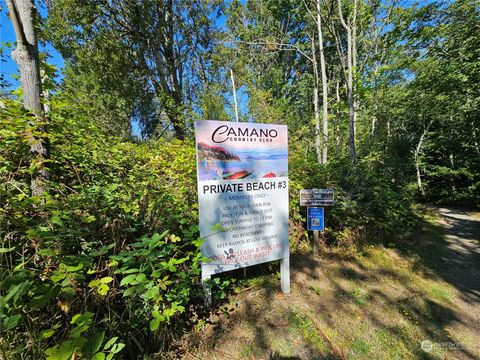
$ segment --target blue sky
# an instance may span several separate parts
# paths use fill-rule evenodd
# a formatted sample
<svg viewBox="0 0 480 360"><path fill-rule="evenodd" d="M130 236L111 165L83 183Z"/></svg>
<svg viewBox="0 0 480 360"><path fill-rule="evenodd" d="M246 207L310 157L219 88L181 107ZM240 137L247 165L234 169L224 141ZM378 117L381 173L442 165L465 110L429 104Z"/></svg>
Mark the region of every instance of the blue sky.
<svg viewBox="0 0 480 360"><path fill-rule="evenodd" d="M0 12L0 40L3 52L3 60L0 64L0 73L8 83L11 90L19 86L19 80L17 80L19 75L18 68L16 64L11 57L11 52L14 48L15 36L14 30L11 22L7 14L7 10L6 6L2 6ZM49 56L48 63L56 67L60 74L64 66L64 61L60 54L49 44L40 44L40 51L47 52ZM239 110L240 114L248 114L248 95L246 92L244 87L241 88L237 89L237 98L239 105ZM215 19L217 26L221 27L225 27L225 15ZM40 5L38 10L42 16L46 16L47 11L43 5ZM229 97L229 99L233 109L233 92ZM234 111L228 111L231 115L233 121L235 116ZM4 45L7 43L12 43L12 48L11 49Z"/></svg>
<svg viewBox="0 0 480 360"><path fill-rule="evenodd" d="M7 14L7 8L2 3L0 13L0 41L4 55L3 60L0 64L0 72L11 85L12 89L18 86L18 82L13 75L19 75L18 68L16 64L11 57L11 52L14 48L14 46L10 49L4 45L7 43L15 43L15 35L13 26ZM40 44L40 51L49 53L49 63L56 66L58 70L62 69L64 65L63 59L57 51L49 44ZM42 6L37 8L42 16L46 15L46 9Z"/></svg>

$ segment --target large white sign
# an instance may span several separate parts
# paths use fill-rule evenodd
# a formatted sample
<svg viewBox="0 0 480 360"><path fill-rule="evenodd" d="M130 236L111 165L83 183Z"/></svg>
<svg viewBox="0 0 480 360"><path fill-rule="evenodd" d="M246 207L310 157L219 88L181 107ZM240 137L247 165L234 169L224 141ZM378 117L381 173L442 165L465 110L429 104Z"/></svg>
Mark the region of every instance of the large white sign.
<svg viewBox="0 0 480 360"><path fill-rule="evenodd" d="M206 241L201 248L202 254L210 260L202 265L202 274L204 276L289 257L288 227L288 150L287 127L283 125L223 122L217 121L196 121L196 131L198 191L200 234Z"/></svg>

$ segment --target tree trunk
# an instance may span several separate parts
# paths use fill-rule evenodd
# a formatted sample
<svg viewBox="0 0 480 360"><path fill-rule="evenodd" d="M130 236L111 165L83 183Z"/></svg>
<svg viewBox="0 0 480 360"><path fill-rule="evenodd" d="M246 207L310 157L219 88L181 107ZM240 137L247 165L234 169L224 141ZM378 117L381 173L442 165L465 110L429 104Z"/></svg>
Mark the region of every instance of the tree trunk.
<svg viewBox="0 0 480 360"><path fill-rule="evenodd" d="M320 13L320 0L317 0L316 4L317 16L317 32L319 45L320 55L321 80L322 82L322 104L323 108L322 129L322 163L326 164L328 160L328 93L328 80L326 72L326 64L324 50L321 14Z"/></svg>
<svg viewBox="0 0 480 360"><path fill-rule="evenodd" d="M356 135L356 131L357 119L358 115L359 101L357 87L357 73L358 69L357 64L357 20L358 0L353 0L353 17L351 27L352 39L352 43L351 47L352 51L351 55L352 59L352 85L353 107L353 129L354 127L353 136L354 145L355 145ZM356 151L355 154L355 158L353 162L357 161L356 160Z"/></svg>
<svg viewBox="0 0 480 360"><path fill-rule="evenodd" d="M336 151L337 155L340 155L340 123L341 119L340 102L341 101L340 96L340 82L338 79L336 82L336 95L337 109L336 114L335 135L335 143Z"/></svg>
<svg viewBox="0 0 480 360"><path fill-rule="evenodd" d="M356 163L356 146L355 141L356 133L355 135L356 127L356 117L354 96L353 89L353 75L352 52L352 39L350 27L347 32L347 60L348 68L347 91L347 101L349 112L349 139L350 155L352 163Z"/></svg>
<svg viewBox="0 0 480 360"><path fill-rule="evenodd" d="M474 141L474 146L477 154L480 155L480 149L475 128L475 125L472 121L471 123L472 129L472 133Z"/></svg>
<svg viewBox="0 0 480 360"><path fill-rule="evenodd" d="M238 104L237 100L235 83L234 78L234 74L232 69L230 69L232 85L234 101L235 111L235 117L237 124L239 121Z"/></svg>
<svg viewBox="0 0 480 360"><path fill-rule="evenodd" d="M31 123L32 127L39 133L44 133L46 130L44 123L44 116L43 107L40 98L42 91L39 62L37 38L35 32L35 22L36 10L34 6L33 0L7 0L7 4L9 11L9 15L13 24L17 42L17 47L12 53L12 57L19 67L23 92L23 102L25 108L32 111L33 115ZM43 137L39 137L32 134L29 138L30 150L38 169L37 173L33 174L31 184L31 191L33 196L39 196L48 191L47 182L49 175L48 169L45 166L45 162L49 155L48 146L48 140Z"/></svg>
<svg viewBox="0 0 480 360"><path fill-rule="evenodd" d="M323 161L321 147L320 119L319 108L319 99L318 90L319 80L318 67L316 57L316 53L315 42L313 37L311 41L312 51L312 62L314 78L313 95L314 110L315 120L315 139L317 158L318 163L322 165Z"/></svg>
<svg viewBox="0 0 480 360"><path fill-rule="evenodd" d="M417 182L418 188L423 198L426 194L423 185L421 176L420 165L420 156L424 141L431 125L434 121L432 119L425 128L420 137L415 150L414 154L416 170Z"/></svg>
<svg viewBox="0 0 480 360"><path fill-rule="evenodd" d="M354 60L353 54L356 49L353 45L352 32L352 26L350 21L346 22L343 16L341 0L338 0L338 5L339 17L342 25L347 33L347 77L346 81L347 89L347 102L349 110L349 147L352 164L355 164L356 160L356 146L355 142L356 120L356 115L354 93L353 75L354 69L354 61L356 62L356 55ZM356 17L356 0L354 2L354 13ZM356 21L354 21L354 25L356 26ZM355 39L356 35L354 35Z"/></svg>
<svg viewBox="0 0 480 360"><path fill-rule="evenodd" d="M371 138L373 139L375 138L376 126L378 119L379 109L378 92L377 83L378 65L376 65L374 73L374 94L373 98L374 106L374 113L371 122Z"/></svg>

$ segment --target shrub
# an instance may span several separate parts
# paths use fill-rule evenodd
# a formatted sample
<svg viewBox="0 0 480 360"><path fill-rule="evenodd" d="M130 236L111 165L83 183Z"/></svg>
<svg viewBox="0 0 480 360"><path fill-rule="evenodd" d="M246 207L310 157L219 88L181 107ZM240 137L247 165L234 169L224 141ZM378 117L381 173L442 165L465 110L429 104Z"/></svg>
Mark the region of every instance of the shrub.
<svg viewBox="0 0 480 360"><path fill-rule="evenodd" d="M110 359L118 354L149 353L155 345L149 334L153 331L158 335L183 314L188 303L198 296L200 254L197 221L195 174L195 149L191 143L151 141L143 143L127 142L103 135L87 118L73 118L58 104L50 115L49 132L51 145L49 193L41 198L29 196L29 179L36 166L30 163L28 150L29 114L12 102L1 116L0 148L1 206L0 218L1 258L1 276L0 323L2 334L1 349L6 359L22 355L35 358L70 359L73 353L98 359Z"/></svg>

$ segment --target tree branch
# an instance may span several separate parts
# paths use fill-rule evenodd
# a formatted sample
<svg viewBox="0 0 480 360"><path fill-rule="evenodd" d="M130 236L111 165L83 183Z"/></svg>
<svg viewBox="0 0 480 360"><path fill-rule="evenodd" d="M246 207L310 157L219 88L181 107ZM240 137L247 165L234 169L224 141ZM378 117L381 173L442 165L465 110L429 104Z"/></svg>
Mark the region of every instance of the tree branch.
<svg viewBox="0 0 480 360"><path fill-rule="evenodd" d="M14 1L15 0L7 0L7 6L9 10L9 14L13 24L17 39L18 44L19 46L24 45L22 46L27 46L28 42L23 28L23 24L19 14L18 11L17 7Z"/></svg>
<svg viewBox="0 0 480 360"><path fill-rule="evenodd" d="M281 47L283 47L279 50L285 50L296 51L298 52L305 57L310 61L313 62L313 61L312 57L311 57L297 46L292 44L285 43L271 42L260 41L250 42L239 40L233 40L232 39L233 43L237 43L249 45L273 45Z"/></svg>

